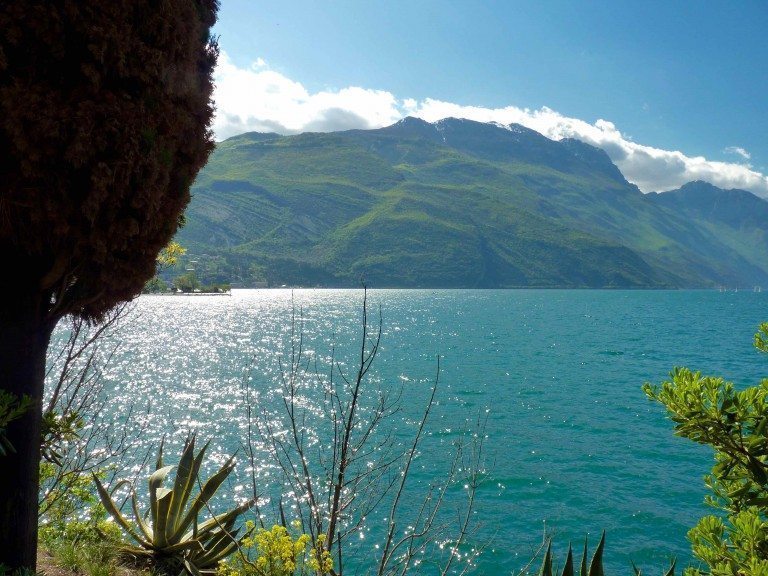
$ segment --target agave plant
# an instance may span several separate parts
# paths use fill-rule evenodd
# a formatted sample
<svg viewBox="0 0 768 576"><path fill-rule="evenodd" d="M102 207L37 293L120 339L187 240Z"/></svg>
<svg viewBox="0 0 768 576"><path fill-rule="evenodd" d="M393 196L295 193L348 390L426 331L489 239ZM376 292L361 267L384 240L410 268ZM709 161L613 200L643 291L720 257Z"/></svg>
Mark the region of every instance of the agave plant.
<svg viewBox="0 0 768 576"><path fill-rule="evenodd" d="M141 515L134 487L126 480L118 482L110 493L94 474L94 479L102 503L111 516L137 544L124 547L123 553L137 564L145 564L159 572L175 576L184 570L193 576L215 572L218 562L230 554L238 545L240 529L234 529L235 522L254 502L250 501L226 512L215 515L200 523L198 518L217 490L234 468L234 457L230 458L220 469L202 484L199 479L199 472L208 443L195 455L194 450L195 439L192 435L187 441L180 459L172 490L161 486L174 466L163 466L163 443L159 448L156 469L149 478L149 509ZM133 522L128 521L111 495L125 484L130 487Z"/></svg>
<svg viewBox="0 0 768 576"><path fill-rule="evenodd" d="M605 532L603 532L599 543L588 565L587 563L588 553L586 539L578 573L579 576L604 576L603 564L602 560L605 541ZM548 544L546 553L541 567L539 572L539 576L557 576L558 572L553 567L554 560L551 548L551 539ZM569 543L569 545L566 561L559 576L575 576L574 563L572 549ZM675 566L674 560L671 566L664 574L664 576L674 576ZM635 576L641 576L640 570L632 564Z"/></svg>

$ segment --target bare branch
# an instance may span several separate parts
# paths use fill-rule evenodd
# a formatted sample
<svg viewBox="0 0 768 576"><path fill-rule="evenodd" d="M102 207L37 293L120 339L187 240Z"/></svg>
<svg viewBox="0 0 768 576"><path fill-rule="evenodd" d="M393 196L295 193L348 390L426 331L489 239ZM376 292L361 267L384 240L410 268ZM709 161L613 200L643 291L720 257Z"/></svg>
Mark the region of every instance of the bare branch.
<svg viewBox="0 0 768 576"><path fill-rule="evenodd" d="M377 574L406 574L415 565L414 560L440 541L450 542L448 558L444 559L440 570L443 575L466 570L476 551L464 554L465 564L459 568L460 550L473 532L472 524L482 450L475 449L466 463L460 444L450 462L450 469L437 484L427 486L420 497L411 494L409 479L420 450L436 400L442 362L438 356L436 374L423 409L415 423L413 435L406 447L401 446L392 426L393 420L402 410L403 386L371 388L373 364L380 350L383 324L381 308L376 328L369 326L368 292L364 289L360 337L355 362L345 365L339 357L335 346L331 346L327 374L322 374L317 355L306 351L303 329L303 312L293 307L287 354L278 360L280 388L270 402L278 408L271 411L265 401L255 417L251 392L244 393L248 420L246 445L250 456L253 493L257 490L255 454L257 444L266 447L270 458L282 475L284 489L278 505L281 518L285 522L284 502L288 502L315 543L320 535L324 536L323 549L334 556L336 564L333 574L340 575L349 564L348 552L354 535L367 531L369 519L386 507L384 535L376 568ZM467 498L454 519L440 513L449 489L464 471L467 475ZM419 503L415 519L410 517L414 500Z"/></svg>

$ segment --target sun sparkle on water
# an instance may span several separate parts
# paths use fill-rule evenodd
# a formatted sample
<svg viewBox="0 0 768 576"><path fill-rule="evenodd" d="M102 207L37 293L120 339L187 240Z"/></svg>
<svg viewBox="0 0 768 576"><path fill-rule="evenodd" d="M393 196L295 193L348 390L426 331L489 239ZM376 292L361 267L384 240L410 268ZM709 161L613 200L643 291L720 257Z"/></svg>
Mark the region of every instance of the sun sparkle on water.
<svg viewBox="0 0 768 576"><path fill-rule="evenodd" d="M369 290L369 320L377 324L379 305L383 316L382 343L367 389L373 398L379 388L403 389L403 409L388 424L398 440L406 443L418 422L441 355L438 402L427 426L428 434L414 468L413 482L425 484L443 471L454 442L472 428L480 415L488 417L484 467L476 512L483 525L474 545L493 538L493 547L477 560L481 572L498 573L520 567L541 538L542 521L555 532L556 546L607 530L606 568L616 572L626 571L630 559L650 570L665 564L667 556L689 557L685 531L704 513L702 477L712 464L708 452L674 437L660 406L646 402L639 385L662 380L674 365L685 365L752 385L765 373L765 362L751 349L751 336L766 310L766 294L701 292ZM312 414L320 412L331 353L349 371L359 355L362 290L280 290L234 291L232 297L142 297L137 300L130 318L115 337L120 344L105 372L111 393L109 407L116 422L132 407L147 427L140 440L144 450L155 447L166 434L168 462L190 430L211 441L212 462L219 464L237 450L240 465L229 489L239 499L250 491L247 456L240 442L247 427L244 392L246 383L257 409L266 411L273 425L281 403L280 370L290 362L291 314L303 332L303 347L316 358L300 392L302 405ZM256 475L263 486L266 516L279 489L278 470L257 441ZM374 547L379 521L375 520L361 545ZM327 446L322 431L307 428L308 441ZM462 496L462 482L451 498Z"/></svg>

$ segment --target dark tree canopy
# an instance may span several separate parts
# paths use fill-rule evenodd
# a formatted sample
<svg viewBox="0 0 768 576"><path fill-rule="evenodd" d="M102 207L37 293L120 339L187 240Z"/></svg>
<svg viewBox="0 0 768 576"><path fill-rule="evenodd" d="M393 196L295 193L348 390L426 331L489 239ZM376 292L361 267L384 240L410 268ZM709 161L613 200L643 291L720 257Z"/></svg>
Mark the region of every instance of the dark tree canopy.
<svg viewBox="0 0 768 576"><path fill-rule="evenodd" d="M133 297L153 274L156 254L171 238L189 198L189 187L213 147L209 126L213 111L211 73L217 57L217 46L208 36L218 8L216 0L41 0L4 0L0 9L0 253L20 272L1 275L0 286L5 293L19 289L45 292L46 302L56 301L52 316L73 313L94 319L119 302Z"/></svg>
<svg viewBox="0 0 768 576"><path fill-rule="evenodd" d="M34 408L9 425L5 435L17 451L4 457L0 479L0 562L11 568L35 566L41 415L46 350L55 322L67 313L91 320L98 319L119 302L132 298L154 273L156 253L172 238L188 200L190 185L212 149L212 72L219 50L209 34L218 8L216 0L0 0L0 254L3 266L0 287L0 390L32 399Z"/></svg>

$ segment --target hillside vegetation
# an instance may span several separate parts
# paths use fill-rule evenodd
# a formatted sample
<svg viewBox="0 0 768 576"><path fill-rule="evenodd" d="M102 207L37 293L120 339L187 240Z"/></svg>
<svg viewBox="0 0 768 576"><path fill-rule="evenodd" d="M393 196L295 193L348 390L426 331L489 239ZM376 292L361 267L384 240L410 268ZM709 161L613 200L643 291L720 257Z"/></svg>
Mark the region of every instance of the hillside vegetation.
<svg viewBox="0 0 768 576"><path fill-rule="evenodd" d="M230 281L245 286L264 281L270 285L355 286L362 281L378 287L692 287L768 285L768 203L743 190L724 191L699 181L667 193L646 195L627 182L605 152L576 140L553 141L520 125L500 126L450 118L434 123L408 118L383 129L295 135L248 133L221 142L196 181L185 228L177 235L206 281Z"/></svg>

